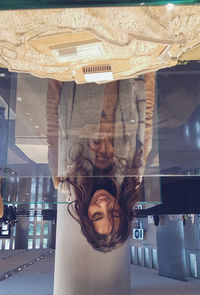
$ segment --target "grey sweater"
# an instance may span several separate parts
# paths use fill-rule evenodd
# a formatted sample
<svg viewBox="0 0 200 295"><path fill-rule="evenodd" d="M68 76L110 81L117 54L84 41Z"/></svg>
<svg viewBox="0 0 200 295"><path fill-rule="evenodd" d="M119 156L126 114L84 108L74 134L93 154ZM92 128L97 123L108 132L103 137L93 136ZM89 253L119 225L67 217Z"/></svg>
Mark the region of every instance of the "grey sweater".
<svg viewBox="0 0 200 295"><path fill-rule="evenodd" d="M88 139L100 138L99 129L102 113L102 106L103 102L105 85L98 85L94 83L85 84L81 85L77 85L73 82L67 82L62 84L60 94L59 109L58 113L60 132L59 136L58 173L60 177L66 177L70 171L74 163L73 159L73 154L80 145L83 147L83 156L92 160L88 145ZM114 142L114 152L116 165L118 165L117 161L121 158L131 161L134 157L136 149L136 137L142 144L144 143L146 103L145 98L145 87L143 79L136 81L133 79L119 81L119 97L115 113ZM116 176L123 176L118 169Z"/></svg>

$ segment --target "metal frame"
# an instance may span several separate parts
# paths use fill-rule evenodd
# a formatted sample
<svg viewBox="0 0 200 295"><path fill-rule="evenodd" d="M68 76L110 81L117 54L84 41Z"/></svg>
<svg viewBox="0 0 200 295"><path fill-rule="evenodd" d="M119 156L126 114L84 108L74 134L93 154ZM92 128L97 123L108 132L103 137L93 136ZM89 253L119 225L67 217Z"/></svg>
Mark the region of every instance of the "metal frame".
<svg viewBox="0 0 200 295"><path fill-rule="evenodd" d="M34 9L67 8L90 7L102 7L123 6L156 6L165 5L171 3L178 5L187 5L200 4L200 0L163 0L0 0L0 10L9 10L30 9Z"/></svg>

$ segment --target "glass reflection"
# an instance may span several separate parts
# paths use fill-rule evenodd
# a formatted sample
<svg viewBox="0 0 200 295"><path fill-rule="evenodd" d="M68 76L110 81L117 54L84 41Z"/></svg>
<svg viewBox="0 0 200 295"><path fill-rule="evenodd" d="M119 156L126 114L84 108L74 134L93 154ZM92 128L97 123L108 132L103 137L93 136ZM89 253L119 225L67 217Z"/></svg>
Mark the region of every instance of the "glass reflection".
<svg viewBox="0 0 200 295"><path fill-rule="evenodd" d="M151 129L154 99L155 74L151 73L136 79L122 80L105 84L99 85L93 83L80 85L70 82L61 83L54 80L49 80L47 99L47 135L49 147L49 161L52 175L61 175L61 177L54 177L54 185L58 190L66 195L67 201L71 201L68 207L69 214L79 222L83 234L94 249L104 252L108 252L126 241L130 232L133 215L133 207L137 200L145 164L145 160L150 149L149 133ZM144 145L146 139L146 151Z"/></svg>
<svg viewBox="0 0 200 295"><path fill-rule="evenodd" d="M2 191L5 204L16 203L31 203L25 207L21 204L16 210L27 210L30 221L41 222L44 209L49 210L55 210L48 203L59 202L55 189L65 196L64 202L69 203L68 208L69 214L80 223L82 232L88 241L95 249L105 252L109 251L125 242L129 235L134 214L133 207L138 200L145 200L146 194L142 179L148 176L157 175L193 175L199 172L199 149L198 145L199 123L199 63L191 62L184 66L179 66L154 73L149 73L134 79L121 80L103 84L90 83L82 84L77 84L73 82L60 82L56 80L43 80L23 75L19 75L20 84L26 82L26 87L33 92L33 88L38 86L42 106L41 112L46 120L43 124L47 130L41 138L35 124L22 135L23 118L30 121L28 109L34 104L30 99L24 100L24 92L17 87L16 96L21 98L20 102L15 98L17 116L16 114L15 138L20 148L25 148L18 140L26 137L27 143L32 141L34 136L44 145L48 145L48 163L51 170L47 172L47 164L35 164L28 161L26 165L14 164L13 158L9 156L4 168L19 174L33 175L44 172L48 175L52 174L53 186L49 177L39 177L25 178L13 176L3 180ZM10 146L13 150L13 131L9 130L8 134ZM150 195L149 201L159 201L160 196ZM33 130L33 137L28 137L28 130ZM36 145L31 145L34 155ZM22 105L23 101L27 102L26 106Z"/></svg>
<svg viewBox="0 0 200 295"><path fill-rule="evenodd" d="M10 255L28 255L29 259L6 270L3 266L0 280L4 280L18 272L23 273L24 268L33 267L41 260L53 252L48 248L54 249L56 240L55 294L94 294L130 294L129 284L127 240L131 235L132 243L132 263L144 266L167 270L167 275L173 277L174 271L181 275L175 278L185 278L185 256L191 276L199 278L198 250L190 253L188 249L199 249L198 217L200 205L198 194L200 188L198 177L200 172L199 151L200 147L199 62L180 62L185 59L199 59L199 6L177 6L170 4L160 7L147 7L143 7L85 8L1 12L0 25L1 39L0 60L12 73L5 69L0 69L0 171L1 183L0 212L0 250L27 249ZM149 215L148 222L152 224L147 229L147 219L142 222L140 218ZM92 250L91 246L98 251L111 254L104 255ZM112 282L120 282L115 291ZM144 201L142 205L135 206L137 201ZM180 214L177 220L170 214ZM152 207L155 200L159 206ZM4 253L3 260L8 258Z"/></svg>

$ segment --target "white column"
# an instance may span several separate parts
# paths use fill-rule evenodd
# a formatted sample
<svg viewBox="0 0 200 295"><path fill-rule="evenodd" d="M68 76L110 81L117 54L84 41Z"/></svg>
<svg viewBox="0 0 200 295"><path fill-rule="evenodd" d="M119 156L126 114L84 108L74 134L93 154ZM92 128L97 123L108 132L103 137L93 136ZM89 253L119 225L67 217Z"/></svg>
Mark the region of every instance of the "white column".
<svg viewBox="0 0 200 295"><path fill-rule="evenodd" d="M125 295L130 295L130 274L129 270L130 266L130 254L128 242L121 247L106 254L95 251L92 248L81 233L79 224L70 217L67 211L67 205L63 204L58 204L57 221L56 249L55 262L54 289L54 295ZM63 196L58 196L61 201Z"/></svg>

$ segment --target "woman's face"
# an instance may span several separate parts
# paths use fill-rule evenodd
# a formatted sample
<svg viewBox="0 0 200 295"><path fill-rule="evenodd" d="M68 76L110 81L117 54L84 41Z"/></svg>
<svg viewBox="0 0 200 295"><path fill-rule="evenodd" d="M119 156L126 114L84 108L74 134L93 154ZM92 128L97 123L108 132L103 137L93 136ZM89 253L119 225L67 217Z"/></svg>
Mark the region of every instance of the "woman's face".
<svg viewBox="0 0 200 295"><path fill-rule="evenodd" d="M111 141L107 138L103 139L94 140L90 141L90 148L95 154L95 159L94 163L97 168L104 169L108 168L113 162L113 146Z"/></svg>
<svg viewBox="0 0 200 295"><path fill-rule="evenodd" d="M88 216L91 221L92 221L94 228L97 233L102 234L108 235L111 231L114 225L114 227L116 231L119 227L120 221L120 208L118 202L108 191L101 189L96 191L93 195L88 208Z"/></svg>
<svg viewBox="0 0 200 295"><path fill-rule="evenodd" d="M114 153L113 144L113 133L112 126L113 125L104 123L105 124L101 124L100 131L99 135L100 135L98 139L93 139L89 140L89 149L95 153L95 158L94 163L97 168L104 169L108 168L113 162L113 151Z"/></svg>

